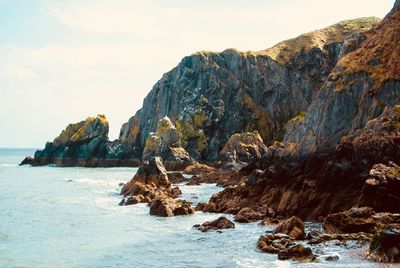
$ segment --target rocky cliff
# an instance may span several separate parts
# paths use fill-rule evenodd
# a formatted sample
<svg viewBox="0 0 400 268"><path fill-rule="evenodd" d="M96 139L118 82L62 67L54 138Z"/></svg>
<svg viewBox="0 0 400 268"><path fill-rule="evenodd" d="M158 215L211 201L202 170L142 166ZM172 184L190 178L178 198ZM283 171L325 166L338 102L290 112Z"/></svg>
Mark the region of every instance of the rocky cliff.
<svg viewBox="0 0 400 268"><path fill-rule="evenodd" d="M158 121L167 115L182 134L182 146L193 158L203 160L214 160L218 158L218 154L231 135L236 133L258 131L266 144L282 139L284 127L289 120L308 109L313 99L337 62L343 49L346 37L351 34L358 35L378 22L377 18L364 18L355 20L345 21L321 30L306 34L294 39L283 42L268 50L255 52L240 52L231 48L220 53L200 52L184 58L178 66L166 74L158 81L144 101L143 108L122 127L120 139L143 149L151 132L156 132Z"/></svg>
<svg viewBox="0 0 400 268"><path fill-rule="evenodd" d="M231 181L235 181L234 185L212 197L204 210L216 212L236 212L243 207L270 207L279 215L287 216L298 215L305 219L314 220L329 213L343 211L355 206L369 206L380 212L399 212L400 180L399 166L400 156L400 83L399 70L400 14L399 1L396 1L395 7L378 25L370 30L346 37L339 53L339 60L320 89L315 95L308 109L288 122L285 129L284 141L269 147L265 158L254 162L232 177Z"/></svg>
<svg viewBox="0 0 400 268"><path fill-rule="evenodd" d="M379 25L366 32L348 37L345 41L340 53L340 59L337 65L330 74L326 82L318 93L305 113L305 117L299 126L288 131L284 138L285 143L296 145L295 155L300 156L316 153L327 153L333 149L343 136L353 134L359 129L365 127L368 121L379 116L387 106L392 106L400 102L400 52L399 48L400 38L400 13L397 3L395 8L385 17Z"/></svg>

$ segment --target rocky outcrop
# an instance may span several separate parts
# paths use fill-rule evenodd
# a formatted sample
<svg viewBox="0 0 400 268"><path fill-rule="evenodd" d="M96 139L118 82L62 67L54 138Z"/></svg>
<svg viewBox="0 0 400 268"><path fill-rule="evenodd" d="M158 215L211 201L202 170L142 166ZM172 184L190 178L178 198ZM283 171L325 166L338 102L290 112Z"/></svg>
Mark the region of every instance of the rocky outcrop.
<svg viewBox="0 0 400 268"><path fill-rule="evenodd" d="M373 234L379 230L380 230L390 223L400 223L400 214L382 213L376 213L372 208L366 207L360 208L353 208L349 210L343 212L331 214L326 217L324 221L324 229L329 233L341 234L342 233L361 233L359 232L369 233Z"/></svg>
<svg viewBox="0 0 400 268"><path fill-rule="evenodd" d="M222 216L217 219L213 221L208 221L200 225L201 224L194 225L193 227L203 232L206 232L211 230L215 230L219 231L225 229L231 229L235 228L235 224L231 221L225 217Z"/></svg>
<svg viewBox="0 0 400 268"><path fill-rule="evenodd" d="M220 151L232 135L236 133L258 131L266 144L272 144L274 140L281 140L286 123L303 111L307 110L314 96L337 63L346 35L361 32L377 23L377 19L363 19L344 22L309 34L306 41L303 36L279 45L267 51L251 52L240 52L231 48L220 53L200 52L184 58L178 66L166 74L158 81L144 101L143 107L121 129L120 141L128 141L138 148L144 148L151 132L156 132L158 121L167 115L182 135L182 147L196 160L216 160ZM283 56L287 51L288 60Z"/></svg>
<svg viewBox="0 0 400 268"><path fill-rule="evenodd" d="M150 133L145 143L142 158L145 162L153 157L158 156L162 157L165 165L166 165L168 170L182 170L191 163L191 159L188 153L182 146L182 133L176 129L174 125L168 117L164 117L158 121L158 125L156 133Z"/></svg>
<svg viewBox="0 0 400 268"><path fill-rule="evenodd" d="M119 141L110 142L108 139L109 124L104 115L99 115L95 118L90 117L83 121L73 124L68 125L66 129L52 142L48 142L43 150L39 150L35 152L34 158L27 158L20 164L43 165L54 164L58 166L85 166L89 167L106 166L137 166L142 163L138 158L135 149L128 144L123 143Z"/></svg>
<svg viewBox="0 0 400 268"><path fill-rule="evenodd" d="M187 202L183 200L176 200L176 197L181 194L181 192L178 187L172 187L165 168L161 160L158 156L149 161L149 163L140 168L137 173L130 182L124 185L121 190L121 194L125 196L119 205L128 205L140 203L148 203L150 207L150 214L164 217L193 214L195 209Z"/></svg>
<svg viewBox="0 0 400 268"><path fill-rule="evenodd" d="M374 261L380 262L391 263L400 263L400 224L389 224L382 230L375 235L370 245L368 253L368 258Z"/></svg>
<svg viewBox="0 0 400 268"><path fill-rule="evenodd" d="M267 152L267 148L258 132L256 131L250 133L238 133L231 136L220 153L220 157L226 162L250 162L251 160L260 159L265 156Z"/></svg>

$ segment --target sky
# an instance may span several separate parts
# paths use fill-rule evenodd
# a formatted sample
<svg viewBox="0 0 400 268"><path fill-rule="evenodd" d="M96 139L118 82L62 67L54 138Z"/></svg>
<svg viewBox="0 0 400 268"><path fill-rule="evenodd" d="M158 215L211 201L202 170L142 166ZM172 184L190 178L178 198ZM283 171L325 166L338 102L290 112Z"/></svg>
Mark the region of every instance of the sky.
<svg viewBox="0 0 400 268"><path fill-rule="evenodd" d="M260 50L268 48L281 41L317 29L325 27L345 19L369 16L384 17L394 4L393 0L191 0L0 0L0 148L43 148L46 141L51 141L70 123L77 122L98 114L105 114L110 124L110 140L117 138L122 124L140 108L144 98L162 75L177 65L183 57L201 50L221 51L227 48L235 48L241 50Z"/></svg>

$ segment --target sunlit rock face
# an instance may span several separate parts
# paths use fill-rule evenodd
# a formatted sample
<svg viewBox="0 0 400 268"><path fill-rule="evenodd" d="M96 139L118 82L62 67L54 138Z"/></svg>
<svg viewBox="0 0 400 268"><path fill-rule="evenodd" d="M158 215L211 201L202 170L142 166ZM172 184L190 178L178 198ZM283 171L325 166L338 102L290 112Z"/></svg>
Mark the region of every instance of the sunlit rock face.
<svg viewBox="0 0 400 268"><path fill-rule="evenodd" d="M314 97L338 61L345 38L349 34L356 34L378 23L375 18L346 21L321 30L306 34L294 39L285 41L268 50L255 52L240 52L231 48L220 53L200 52L184 58L178 66L163 76L155 85L144 101L143 107L122 127L120 139L143 149L150 133L156 131L159 120L167 115L182 134L182 146L194 159L213 160L218 159L218 154L230 137L236 133L258 131L261 137L267 145L283 138L283 130L287 122L308 109Z"/></svg>
<svg viewBox="0 0 400 268"><path fill-rule="evenodd" d="M35 152L34 158L27 158L20 164L43 165L54 164L58 166L107 166L130 165L136 165L141 164L136 159L134 151L130 145L118 141L110 142L108 138L109 124L104 115L99 115L96 117L90 117L80 122L68 125L53 142L47 142L44 149Z"/></svg>
<svg viewBox="0 0 400 268"><path fill-rule="evenodd" d="M357 130L364 128L369 121L381 115L384 109L400 103L400 49L398 45L400 41L400 12L397 1L393 9L377 26L362 34L350 36L345 42L340 53L341 57L325 83L315 97L309 108L301 125L287 132L284 138L286 144L296 144L297 148L296 155L303 156L318 153L326 153L332 150L343 136L355 134Z"/></svg>

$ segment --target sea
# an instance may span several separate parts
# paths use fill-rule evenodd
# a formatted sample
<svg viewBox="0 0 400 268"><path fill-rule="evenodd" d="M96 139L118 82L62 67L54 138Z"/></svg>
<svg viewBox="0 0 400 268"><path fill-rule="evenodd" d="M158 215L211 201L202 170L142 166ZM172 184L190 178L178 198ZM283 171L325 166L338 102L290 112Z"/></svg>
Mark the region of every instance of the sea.
<svg viewBox="0 0 400 268"><path fill-rule="evenodd" d="M101 268L130 267L361 267L382 267L365 260L355 251L334 244L317 249L320 261L316 263L306 264L277 260L277 256L260 252L256 246L259 236L274 229L272 226L262 227L256 223L246 224L236 223L236 229L203 233L191 227L194 225L218 218L219 214L197 212L193 215L164 218L149 215L149 208L144 204L122 207L118 205L121 199L119 184L128 182L136 173L137 168L61 168L52 166L34 167L17 165L27 156L33 156L35 149L0 149L0 268L30 268L97 267ZM184 194L180 197L194 203L205 202L221 188L213 184L205 184L198 186L187 186L183 183L178 185ZM340 255L339 261L333 263L325 261L323 256Z"/></svg>

